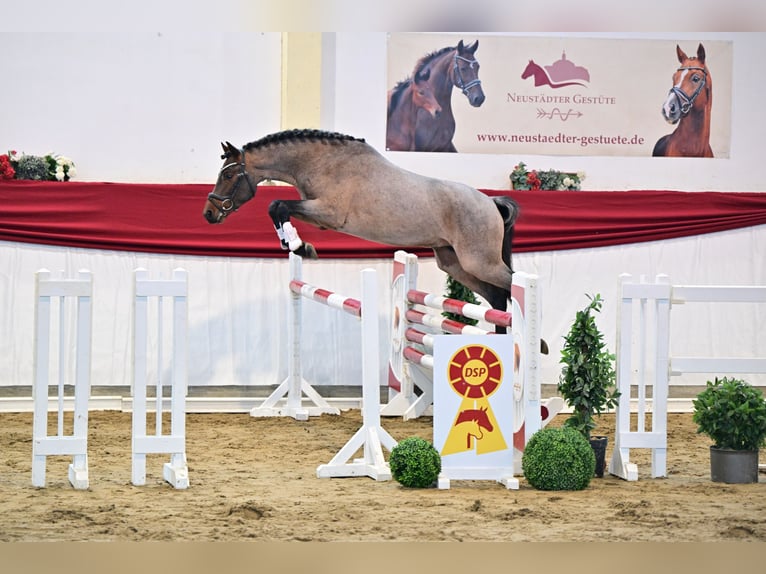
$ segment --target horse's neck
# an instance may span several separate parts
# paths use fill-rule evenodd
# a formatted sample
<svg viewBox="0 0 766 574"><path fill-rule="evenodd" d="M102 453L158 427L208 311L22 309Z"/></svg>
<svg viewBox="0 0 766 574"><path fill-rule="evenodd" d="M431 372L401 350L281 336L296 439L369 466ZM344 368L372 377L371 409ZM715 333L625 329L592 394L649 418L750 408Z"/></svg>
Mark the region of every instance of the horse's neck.
<svg viewBox="0 0 766 574"><path fill-rule="evenodd" d="M694 142L700 151L704 151L709 145L711 126L710 114L711 108L711 103L709 100L704 108L692 108L688 114L682 118L675 132L676 135L687 142Z"/></svg>
<svg viewBox="0 0 766 574"><path fill-rule="evenodd" d="M443 108L443 111L451 109L452 90L455 85L452 78L452 71L454 59L454 52L452 51L446 53L434 68L438 73L431 73L431 84L433 88L435 98Z"/></svg>
<svg viewBox="0 0 766 574"><path fill-rule="evenodd" d="M279 181L295 186L298 185L299 168L300 162L299 163L300 155L293 153L283 153L278 156L271 153L265 153L261 152L254 152L246 160L247 168L256 170L261 178ZM281 147L286 150L286 145Z"/></svg>

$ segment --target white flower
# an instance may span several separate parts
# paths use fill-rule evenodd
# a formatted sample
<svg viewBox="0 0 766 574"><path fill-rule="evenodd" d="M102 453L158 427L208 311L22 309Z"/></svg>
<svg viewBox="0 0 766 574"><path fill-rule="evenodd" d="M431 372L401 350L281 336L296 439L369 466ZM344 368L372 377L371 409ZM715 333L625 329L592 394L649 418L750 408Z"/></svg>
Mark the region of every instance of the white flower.
<svg viewBox="0 0 766 574"><path fill-rule="evenodd" d="M58 166L55 173L55 176L58 181L64 181L65 175L64 171L63 166Z"/></svg>
<svg viewBox="0 0 766 574"><path fill-rule="evenodd" d="M567 176L563 178L563 182L562 182L565 188L568 188L574 185L574 183L575 183L573 179Z"/></svg>
<svg viewBox="0 0 766 574"><path fill-rule="evenodd" d="M72 164L71 166L70 164L67 174L70 179L71 179L76 176L76 169L74 166L74 164Z"/></svg>

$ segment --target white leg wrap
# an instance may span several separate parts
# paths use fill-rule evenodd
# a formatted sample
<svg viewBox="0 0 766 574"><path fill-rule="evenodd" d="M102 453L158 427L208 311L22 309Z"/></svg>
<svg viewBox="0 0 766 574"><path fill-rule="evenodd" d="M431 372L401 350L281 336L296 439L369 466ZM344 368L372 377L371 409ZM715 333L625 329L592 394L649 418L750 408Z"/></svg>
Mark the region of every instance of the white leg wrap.
<svg viewBox="0 0 766 574"><path fill-rule="evenodd" d="M282 224L282 228L284 235L290 251L294 251L300 247L303 243L299 236L297 231L289 221Z"/></svg>

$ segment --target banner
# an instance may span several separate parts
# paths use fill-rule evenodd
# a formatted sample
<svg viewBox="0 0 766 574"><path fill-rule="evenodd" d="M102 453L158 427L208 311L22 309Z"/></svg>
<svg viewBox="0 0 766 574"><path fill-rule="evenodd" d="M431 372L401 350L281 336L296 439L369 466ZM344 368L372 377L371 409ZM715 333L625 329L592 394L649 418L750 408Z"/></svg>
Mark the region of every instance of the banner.
<svg viewBox="0 0 766 574"><path fill-rule="evenodd" d="M507 154L635 156L729 157L731 128L732 43L723 41L604 39L573 37L532 37L411 33L390 34L387 42L387 150L392 151L411 151Z"/></svg>

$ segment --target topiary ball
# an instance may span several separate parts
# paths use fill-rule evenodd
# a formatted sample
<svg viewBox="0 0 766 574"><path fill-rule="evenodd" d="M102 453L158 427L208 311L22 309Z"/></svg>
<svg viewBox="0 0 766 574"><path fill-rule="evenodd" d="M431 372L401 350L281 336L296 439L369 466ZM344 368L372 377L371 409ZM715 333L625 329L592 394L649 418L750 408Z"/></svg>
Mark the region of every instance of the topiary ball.
<svg viewBox="0 0 766 574"><path fill-rule="evenodd" d="M405 487L418 488L430 487L436 481L441 470L441 456L431 443L419 437L409 437L401 441L392 449L389 461L389 465L393 478Z"/></svg>
<svg viewBox="0 0 766 574"><path fill-rule="evenodd" d="M522 470L528 482L535 488L541 490L581 490L587 487L594 475L596 462L595 455L587 439L577 430L567 427L555 428L547 427L534 433L526 445L522 458Z"/></svg>

